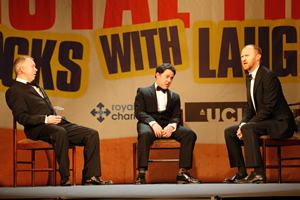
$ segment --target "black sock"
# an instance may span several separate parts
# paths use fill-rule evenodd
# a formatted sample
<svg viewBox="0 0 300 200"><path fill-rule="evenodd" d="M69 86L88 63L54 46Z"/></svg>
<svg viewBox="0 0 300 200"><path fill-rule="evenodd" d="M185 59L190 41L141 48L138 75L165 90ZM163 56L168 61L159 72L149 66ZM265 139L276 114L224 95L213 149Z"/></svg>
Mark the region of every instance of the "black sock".
<svg viewBox="0 0 300 200"><path fill-rule="evenodd" d="M254 171L256 174L263 175L264 173L264 168L262 167L256 167L255 166Z"/></svg>
<svg viewBox="0 0 300 200"><path fill-rule="evenodd" d="M240 172L243 176L247 175L247 171L245 166L241 167L238 167L238 172Z"/></svg>
<svg viewBox="0 0 300 200"><path fill-rule="evenodd" d="M144 168L139 168L139 173L145 173L146 169Z"/></svg>
<svg viewBox="0 0 300 200"><path fill-rule="evenodd" d="M178 172L178 176L182 176L183 174L184 173L188 171L184 168L180 168Z"/></svg>

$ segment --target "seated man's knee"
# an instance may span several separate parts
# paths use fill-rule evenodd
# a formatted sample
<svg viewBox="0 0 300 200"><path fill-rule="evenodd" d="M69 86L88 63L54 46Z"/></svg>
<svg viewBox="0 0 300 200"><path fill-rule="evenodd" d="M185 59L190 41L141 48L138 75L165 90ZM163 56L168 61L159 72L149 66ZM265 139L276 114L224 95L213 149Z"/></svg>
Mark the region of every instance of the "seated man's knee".
<svg viewBox="0 0 300 200"><path fill-rule="evenodd" d="M196 140L197 138L197 136L195 132L191 130L188 132L188 133L192 139Z"/></svg>
<svg viewBox="0 0 300 200"><path fill-rule="evenodd" d="M238 129L238 126L232 126L225 128L224 133L224 135L225 139L228 138L236 137L236 133Z"/></svg>
<svg viewBox="0 0 300 200"><path fill-rule="evenodd" d="M247 131L253 128L251 123L246 123L248 124L244 124L241 128L241 132L243 133L244 132L249 132Z"/></svg>
<svg viewBox="0 0 300 200"><path fill-rule="evenodd" d="M155 133L147 131L143 131L139 133L138 139L141 140L147 140L148 138L152 138L154 134Z"/></svg>
<svg viewBox="0 0 300 200"><path fill-rule="evenodd" d="M98 131L97 131L93 129L91 129L91 133L90 133L93 139L94 138L95 140L99 140L99 135Z"/></svg>
<svg viewBox="0 0 300 200"><path fill-rule="evenodd" d="M67 131L65 129L61 128L52 133L50 137L52 139L50 140L59 141L57 140L62 141L68 140L68 138Z"/></svg>

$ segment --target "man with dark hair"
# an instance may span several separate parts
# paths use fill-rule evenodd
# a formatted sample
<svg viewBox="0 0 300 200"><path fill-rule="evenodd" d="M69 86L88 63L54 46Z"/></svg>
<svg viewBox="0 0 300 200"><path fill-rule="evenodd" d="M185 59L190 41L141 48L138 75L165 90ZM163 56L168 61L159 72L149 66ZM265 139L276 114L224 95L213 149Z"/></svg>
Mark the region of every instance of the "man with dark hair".
<svg viewBox="0 0 300 200"><path fill-rule="evenodd" d="M273 138L287 138L293 135L296 129L294 118L292 113L283 94L280 81L272 71L261 65L262 50L257 46L251 44L244 47L241 53L241 59L244 70L248 70L249 74L246 79L247 97L247 103L246 103L241 123L238 125L231 126L225 129L225 138L231 167L237 167L238 171L233 178L223 180L227 183L265 183L266 181L264 170L263 163L259 146L259 137L262 135L268 135ZM246 168L254 168L250 175L247 175L247 172ZM241 145L244 145L245 161L242 152Z"/></svg>
<svg viewBox="0 0 300 200"><path fill-rule="evenodd" d="M6 91L6 100L9 107L12 111L13 115L18 122L24 126L24 130L27 137L34 140L42 140L50 143L53 145L59 166L59 170L61 177L60 186L70 186L71 184L69 177L69 157L68 150L69 144L84 146L84 168L82 174L82 185L100 185L113 184L113 181L104 181L99 178L101 175L100 159L99 142L99 135L97 131L93 129L77 125L70 122L64 117L56 115L56 113L48 97L43 89L34 81L37 71L35 63L32 57L26 56L22 56L15 60L13 68L17 76L14 84Z"/></svg>
<svg viewBox="0 0 300 200"><path fill-rule="evenodd" d="M181 144L180 153L179 171L177 177L177 184L197 184L202 182L194 178L186 171L192 168L192 161L195 142L197 138L196 134L191 130L180 125L181 119L181 108L179 95L173 92L168 89L172 82L176 73L175 67L168 63L163 63L157 67L155 76L156 82L151 86L144 88L138 88L134 106L135 106L135 115L138 120L137 126L138 136L138 167L139 173L137 178L134 183L137 184L146 184L145 176L145 172L148 168L148 163L150 147L154 140L158 139L169 138L177 140Z"/></svg>

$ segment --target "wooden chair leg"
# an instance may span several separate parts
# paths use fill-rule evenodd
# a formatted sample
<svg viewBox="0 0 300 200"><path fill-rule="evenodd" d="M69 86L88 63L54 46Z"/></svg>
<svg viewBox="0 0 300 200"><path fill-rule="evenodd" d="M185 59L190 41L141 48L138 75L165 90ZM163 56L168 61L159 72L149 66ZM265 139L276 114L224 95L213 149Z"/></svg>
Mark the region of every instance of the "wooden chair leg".
<svg viewBox="0 0 300 200"><path fill-rule="evenodd" d="M73 175L73 181L72 179L73 185L76 185L76 149L74 146L72 149L72 161Z"/></svg>
<svg viewBox="0 0 300 200"><path fill-rule="evenodd" d="M53 186L56 186L56 155L54 149L52 150L53 152L53 157L52 155L53 159L52 161L53 173L52 171L53 175L52 178L53 184L52 182Z"/></svg>
<svg viewBox="0 0 300 200"><path fill-rule="evenodd" d="M263 163L264 173L266 176L266 140L263 139L262 142L263 143L262 145L262 149ZM266 181L267 183L267 179L266 177Z"/></svg>
<svg viewBox="0 0 300 200"><path fill-rule="evenodd" d="M31 160L32 164L30 165L32 165L32 169L36 168L35 167L35 150L33 150L31 151L32 155ZM36 185L35 184L35 171L32 171L32 178L31 176L32 180L32 186Z"/></svg>
<svg viewBox="0 0 300 200"><path fill-rule="evenodd" d="M277 148L277 157L278 171L278 183L281 183L282 176L281 175L281 149L279 145Z"/></svg>
<svg viewBox="0 0 300 200"><path fill-rule="evenodd" d="M14 167L13 165L14 171L14 187L18 186L17 185L17 158L16 160L17 156L17 152L15 149L14 162Z"/></svg>
<svg viewBox="0 0 300 200"><path fill-rule="evenodd" d="M137 143L133 143L133 181L135 181L136 177L136 168L137 164L136 166L137 152L136 154L137 150Z"/></svg>

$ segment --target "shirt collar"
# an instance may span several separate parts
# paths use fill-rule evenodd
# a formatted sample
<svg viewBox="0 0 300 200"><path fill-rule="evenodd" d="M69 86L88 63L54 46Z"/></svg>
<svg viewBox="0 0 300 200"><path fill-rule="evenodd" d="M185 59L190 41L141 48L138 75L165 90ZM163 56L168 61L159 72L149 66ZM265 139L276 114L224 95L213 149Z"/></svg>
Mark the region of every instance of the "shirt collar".
<svg viewBox="0 0 300 200"><path fill-rule="evenodd" d="M260 66L260 64L252 73L248 73L252 75L252 78L254 81L258 70Z"/></svg>
<svg viewBox="0 0 300 200"><path fill-rule="evenodd" d="M27 81L23 79L17 78L16 77L16 81L26 84L27 84Z"/></svg>

